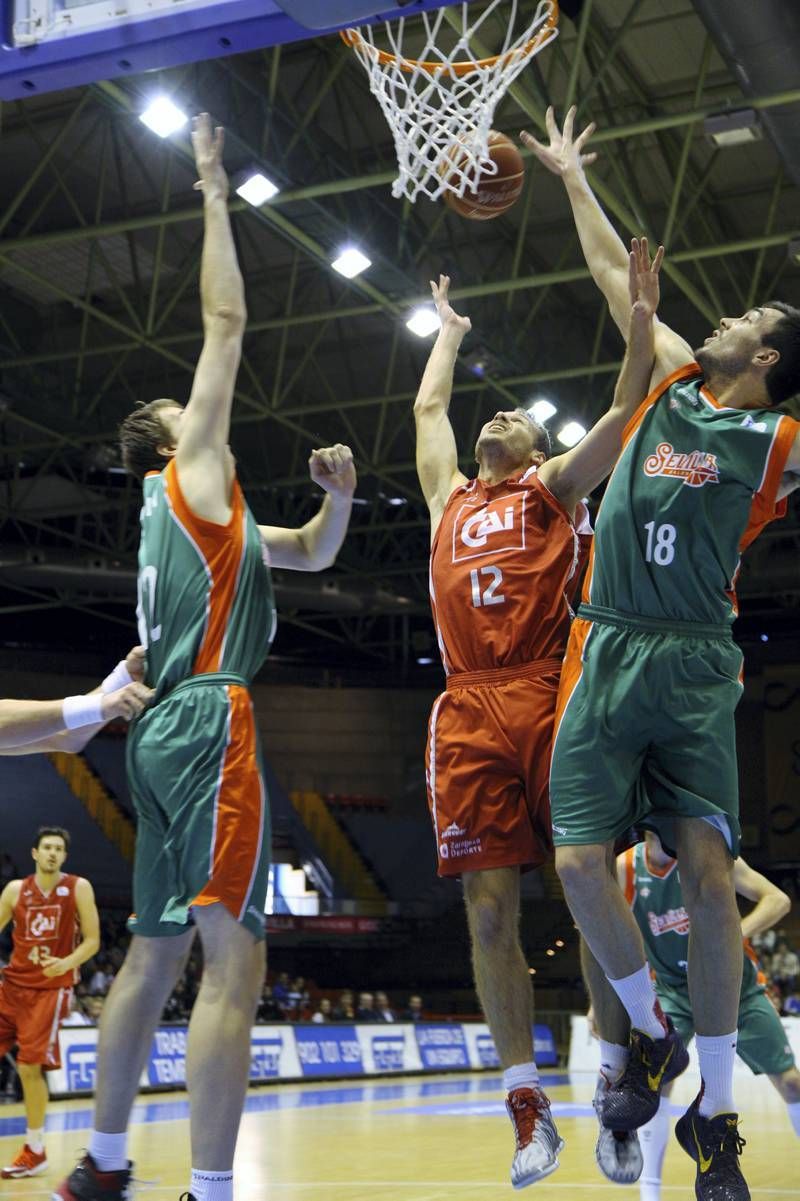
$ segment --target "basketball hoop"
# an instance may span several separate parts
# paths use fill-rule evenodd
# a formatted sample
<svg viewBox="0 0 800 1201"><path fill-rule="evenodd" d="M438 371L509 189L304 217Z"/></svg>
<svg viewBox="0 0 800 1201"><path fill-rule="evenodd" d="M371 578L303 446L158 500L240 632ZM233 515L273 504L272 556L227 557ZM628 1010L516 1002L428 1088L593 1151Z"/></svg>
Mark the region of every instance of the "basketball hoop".
<svg viewBox="0 0 800 1201"><path fill-rule="evenodd" d="M420 193L434 200L447 190L462 198L468 188L475 193L479 176L498 170L488 154L488 141L496 105L529 61L558 35L558 0L541 0L522 32L514 33L518 9L529 7L523 0L492 0L480 16L470 23L467 3L461 3L461 30L445 29L445 9L416 15L410 30L418 36L421 22L425 38L416 58L402 51L408 17L383 24L389 50L377 46L371 26L343 30L340 36L352 48L368 74L370 89L377 99L393 134L400 172L392 187L393 196L414 201ZM511 3L504 43L496 55L479 59L471 53L471 43L499 5ZM448 32L453 43L448 50L442 49Z"/></svg>

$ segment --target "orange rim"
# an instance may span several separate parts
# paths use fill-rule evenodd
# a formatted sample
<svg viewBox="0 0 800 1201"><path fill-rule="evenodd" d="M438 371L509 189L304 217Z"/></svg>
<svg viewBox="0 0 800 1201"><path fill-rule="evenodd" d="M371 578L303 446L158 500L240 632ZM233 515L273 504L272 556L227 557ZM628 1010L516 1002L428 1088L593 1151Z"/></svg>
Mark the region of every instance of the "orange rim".
<svg viewBox="0 0 800 1201"><path fill-rule="evenodd" d="M340 31L340 38L353 49L363 48L376 53L378 61L381 65L398 64L401 70L407 73L419 70L432 74L442 73L460 77L468 74L477 69L486 69L500 64L504 65L514 59L530 57L556 36L558 29L559 8L557 0L551 0L551 12L536 34L525 45L509 51L501 55L492 56L481 60L456 62L443 69L442 62L407 59L383 50L378 50L367 42L356 27Z"/></svg>

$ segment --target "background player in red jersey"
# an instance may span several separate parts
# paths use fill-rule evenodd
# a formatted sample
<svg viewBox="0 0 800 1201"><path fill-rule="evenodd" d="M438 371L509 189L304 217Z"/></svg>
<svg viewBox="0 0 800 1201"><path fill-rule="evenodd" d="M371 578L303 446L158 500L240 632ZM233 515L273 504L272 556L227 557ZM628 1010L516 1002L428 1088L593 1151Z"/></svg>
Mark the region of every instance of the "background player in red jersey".
<svg viewBox="0 0 800 1201"><path fill-rule="evenodd" d="M52 751L79 752L103 725L119 716L129 721L141 712L152 697L152 691L144 685L144 648L136 645L92 693L51 701L0 699L0 755L20 755Z"/></svg>
<svg viewBox="0 0 800 1201"><path fill-rule="evenodd" d="M91 884L86 879L61 872L70 844L68 831L57 827L44 827L38 830L31 852L36 868L34 875L10 881L0 896L0 931L13 921L14 951L0 981L0 1057L18 1044L17 1067L23 1090L27 1127L25 1142L15 1159L0 1172L4 1179L40 1175L48 1166L43 1137L48 1091L43 1072L60 1067L58 1032L60 1021L68 1015L78 968L95 954L100 946L98 913Z"/></svg>
<svg viewBox="0 0 800 1201"><path fill-rule="evenodd" d="M480 470L472 482L459 470L455 438L448 416L454 366L460 342L472 325L448 303L449 277L431 285L442 325L423 377L415 405L418 475L432 519L431 596L437 635L448 682L431 713L427 758L428 793L441 874L463 876L476 988L501 1061L517 1146L510 1177L516 1189L535 1182L557 1169L561 1143L539 1084L532 1043L532 988L518 933L520 870L541 864L551 850L547 781L559 674L571 617L568 595L575 584L588 517L580 498L602 481L614 465L624 428L647 386L653 354L652 320L658 300L658 276L663 250L651 266L646 242L634 242L630 262L630 345L612 407L577 447L551 460L548 433L522 409L498 412L482 427L474 453Z"/></svg>

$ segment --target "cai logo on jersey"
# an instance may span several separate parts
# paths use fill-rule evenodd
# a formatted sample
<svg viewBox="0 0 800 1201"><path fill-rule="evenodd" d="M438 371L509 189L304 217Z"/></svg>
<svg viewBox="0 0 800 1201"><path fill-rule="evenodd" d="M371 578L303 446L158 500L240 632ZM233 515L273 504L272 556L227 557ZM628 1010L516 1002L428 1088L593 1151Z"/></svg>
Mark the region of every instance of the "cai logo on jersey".
<svg viewBox="0 0 800 1201"><path fill-rule="evenodd" d="M51 939L57 936L59 928L61 910L59 906L46 906L42 907L31 908L26 911L26 926L25 935L27 939L38 940L45 938Z"/></svg>
<svg viewBox="0 0 800 1201"><path fill-rule="evenodd" d="M671 909L662 915L651 912L647 914L649 928L652 934L657 937L667 933L676 933L680 935L688 935L690 926L689 916L684 906L677 909Z"/></svg>
<svg viewBox="0 0 800 1201"><path fill-rule="evenodd" d="M719 471L716 455L697 450L686 452L675 451L670 443L665 442L658 445L655 454L648 456L645 460L643 470L648 477L663 476L681 479L686 486L697 488L706 484L719 482Z"/></svg>
<svg viewBox="0 0 800 1201"><path fill-rule="evenodd" d="M503 496L476 508L474 504L463 505L457 514L453 528L453 563L490 553L494 555L507 551L525 549L524 514L524 493Z"/></svg>

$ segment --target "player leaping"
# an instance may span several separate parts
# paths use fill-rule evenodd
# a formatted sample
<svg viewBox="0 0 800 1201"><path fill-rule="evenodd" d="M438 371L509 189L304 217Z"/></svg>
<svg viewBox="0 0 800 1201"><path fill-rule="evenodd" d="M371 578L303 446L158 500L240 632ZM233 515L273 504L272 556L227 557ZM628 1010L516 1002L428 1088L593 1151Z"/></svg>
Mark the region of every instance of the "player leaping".
<svg viewBox="0 0 800 1201"><path fill-rule="evenodd" d="M426 368L415 404L418 475L431 517L431 598L439 645L447 676L447 690L435 701L430 720L427 759L428 794L441 875L463 877L476 988L500 1057L517 1146L510 1175L515 1189L535 1182L556 1170L561 1143L539 1083L532 1045L532 989L518 934L520 870L543 863L551 848L547 776L559 675L571 617L568 595L577 578L582 536L590 532L582 497L605 479L619 451L623 429L645 392L653 361L653 324L662 251L651 266L646 243L635 242L629 260L628 351L612 407L575 449L551 459L548 433L523 409L497 412L480 430L475 450L479 476L471 481L459 470L455 438L448 416L456 352L471 323L450 307L446 275L431 287L443 325Z"/></svg>
<svg viewBox="0 0 800 1201"><path fill-rule="evenodd" d="M683 893L691 920L689 979L703 1090L676 1128L678 1141L698 1165L695 1186L698 1201L743 1201L750 1196L742 1171L732 1081L742 968L741 931L731 872L740 839L734 711L741 694L742 657L731 636L740 553L785 508L783 497L800 483L800 424L775 409L800 387L800 311L772 300L736 318L725 318L695 353L681 337L660 322L655 329L656 366L650 392L626 432L624 449L608 485L597 523L593 560L562 673L551 783L556 864L574 919L628 1013L632 1027L630 1051L617 1047L620 1074L603 1101L601 1119L607 1130L634 1131L658 1110L660 1089L685 1062L685 1050L657 1004L638 929L614 876L613 842L632 825L651 826L680 863ZM623 244L604 215L585 178L583 149L593 126L573 140L574 109L559 132L551 109L547 117L550 145L522 135L544 164L564 181L586 261L621 331L626 330L626 256ZM604 1040L602 1006L595 1006Z"/></svg>
<svg viewBox="0 0 800 1201"><path fill-rule="evenodd" d="M200 284L205 338L187 407L162 399L133 412L122 427L123 462L144 481L139 558L139 619L156 702L134 727L128 741L128 777L138 816L131 945L105 1005L99 1043L95 1119L86 1155L54 1195L62 1201L124 1201L131 1191L125 1131L155 1027L199 930L205 966L188 1031L187 1078L191 1109L192 1174L187 1196L195 1201L231 1201L233 1155L249 1074L251 1029L263 982L265 907L270 850L269 806L249 685L267 653L276 625L269 565L315 571L332 564L346 532L356 480L350 449L341 445L311 453L311 476L327 493L319 513L299 530L258 526L243 497L228 444L232 403L246 320L243 283L237 262L227 206L228 183L222 164L222 130L213 137L208 116L196 120L193 139L204 204L205 229Z"/></svg>

